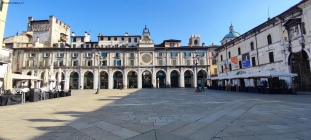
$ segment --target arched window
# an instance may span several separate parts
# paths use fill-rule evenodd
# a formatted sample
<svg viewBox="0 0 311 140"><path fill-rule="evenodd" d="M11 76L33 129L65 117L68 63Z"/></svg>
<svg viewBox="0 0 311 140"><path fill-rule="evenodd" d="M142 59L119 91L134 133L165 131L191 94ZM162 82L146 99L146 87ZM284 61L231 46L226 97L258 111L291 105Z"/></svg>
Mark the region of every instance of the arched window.
<svg viewBox="0 0 311 140"><path fill-rule="evenodd" d="M252 42L251 41L250 46L251 50L254 50L254 43Z"/></svg>
<svg viewBox="0 0 311 140"><path fill-rule="evenodd" d="M198 44L198 40L195 40L194 43L195 46L199 45Z"/></svg>
<svg viewBox="0 0 311 140"><path fill-rule="evenodd" d="M223 56L221 54L220 58L222 62L223 60Z"/></svg>
<svg viewBox="0 0 311 140"><path fill-rule="evenodd" d="M238 50L238 55L241 55L241 51L239 47Z"/></svg>
<svg viewBox="0 0 311 140"><path fill-rule="evenodd" d="M272 44L272 40L271 35L268 35L267 37L268 45Z"/></svg>
<svg viewBox="0 0 311 140"><path fill-rule="evenodd" d="M231 52L228 52L228 57L231 58Z"/></svg>

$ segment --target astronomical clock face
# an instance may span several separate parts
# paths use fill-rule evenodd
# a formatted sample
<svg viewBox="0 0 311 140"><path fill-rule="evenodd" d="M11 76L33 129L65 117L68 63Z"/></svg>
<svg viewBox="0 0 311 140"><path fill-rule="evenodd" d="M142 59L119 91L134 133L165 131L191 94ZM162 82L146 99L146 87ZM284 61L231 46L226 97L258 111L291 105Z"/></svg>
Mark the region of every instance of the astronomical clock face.
<svg viewBox="0 0 311 140"><path fill-rule="evenodd" d="M150 53L142 53L141 56L141 65L151 65L152 63L152 54Z"/></svg>

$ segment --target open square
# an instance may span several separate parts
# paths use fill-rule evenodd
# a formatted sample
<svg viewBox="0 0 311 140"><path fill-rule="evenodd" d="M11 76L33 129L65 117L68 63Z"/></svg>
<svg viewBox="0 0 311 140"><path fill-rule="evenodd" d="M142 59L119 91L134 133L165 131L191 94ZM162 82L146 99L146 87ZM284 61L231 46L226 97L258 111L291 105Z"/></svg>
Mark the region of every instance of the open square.
<svg viewBox="0 0 311 140"><path fill-rule="evenodd" d="M311 95L256 94L252 93L230 92L215 90L206 90L206 92L194 92L193 88L166 88L162 89L156 89L100 90L99 94L95 95L95 90L74 90L71 97L66 97L25 104L0 107L0 139L100 139L121 140L125 139L134 140L171 139L175 140L191 139L195 140L222 139L298 139L308 139L311 135Z"/></svg>

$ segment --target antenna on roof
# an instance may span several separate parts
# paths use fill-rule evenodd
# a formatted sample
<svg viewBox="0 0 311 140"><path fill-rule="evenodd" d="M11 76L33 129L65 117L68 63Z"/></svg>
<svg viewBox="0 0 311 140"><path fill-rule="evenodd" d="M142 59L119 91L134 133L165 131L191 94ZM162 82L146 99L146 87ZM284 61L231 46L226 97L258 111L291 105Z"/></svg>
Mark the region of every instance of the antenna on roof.
<svg viewBox="0 0 311 140"><path fill-rule="evenodd" d="M269 5L268 8L268 20L270 20L269 11Z"/></svg>

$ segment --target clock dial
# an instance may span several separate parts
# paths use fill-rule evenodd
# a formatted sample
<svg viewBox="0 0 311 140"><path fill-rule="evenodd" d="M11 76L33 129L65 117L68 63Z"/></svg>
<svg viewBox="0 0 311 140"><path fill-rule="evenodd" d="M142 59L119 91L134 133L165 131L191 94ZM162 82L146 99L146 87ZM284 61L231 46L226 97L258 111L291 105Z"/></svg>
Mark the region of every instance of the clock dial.
<svg viewBox="0 0 311 140"><path fill-rule="evenodd" d="M151 59L151 55L149 54L143 54L142 57L142 61L145 63L150 63L152 58Z"/></svg>

